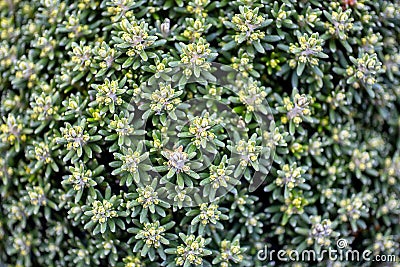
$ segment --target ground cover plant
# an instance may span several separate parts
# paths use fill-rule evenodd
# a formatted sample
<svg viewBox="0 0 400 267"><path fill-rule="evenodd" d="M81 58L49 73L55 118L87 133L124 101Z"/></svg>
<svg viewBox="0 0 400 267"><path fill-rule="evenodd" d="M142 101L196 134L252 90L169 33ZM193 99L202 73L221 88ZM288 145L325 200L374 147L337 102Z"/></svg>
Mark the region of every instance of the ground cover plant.
<svg viewBox="0 0 400 267"><path fill-rule="evenodd" d="M328 257L318 260L284 262L276 256L265 259L265 252L273 250L297 251L312 250L317 253L329 249L371 251L370 257L395 255L382 266L400 266L400 155L399 128L400 2L377 0L306 1L240 0L67 0L0 0L0 266L222 266L375 266L376 262L365 260L333 260Z"/></svg>

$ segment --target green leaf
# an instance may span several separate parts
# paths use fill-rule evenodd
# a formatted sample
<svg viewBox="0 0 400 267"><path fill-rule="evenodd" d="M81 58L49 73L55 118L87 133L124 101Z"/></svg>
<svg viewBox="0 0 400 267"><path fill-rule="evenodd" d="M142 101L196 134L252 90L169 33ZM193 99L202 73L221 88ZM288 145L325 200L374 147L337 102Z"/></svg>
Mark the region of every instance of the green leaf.
<svg viewBox="0 0 400 267"><path fill-rule="evenodd" d="M133 251L134 253L140 251L143 246L144 242L142 241L138 241L140 242L137 242L133 248Z"/></svg>
<svg viewBox="0 0 400 267"><path fill-rule="evenodd" d="M180 188L184 188L184 179L182 175L180 174L178 174L177 177L177 183L179 187Z"/></svg>
<svg viewBox="0 0 400 267"><path fill-rule="evenodd" d="M290 135L291 135L293 136L295 132L295 127L296 127L294 122L292 121L294 120L290 120L289 123L289 131Z"/></svg>
<svg viewBox="0 0 400 267"><path fill-rule="evenodd" d="M264 188L265 193L266 192L270 192L276 188L276 184L274 183L272 183L270 184Z"/></svg>
<svg viewBox="0 0 400 267"><path fill-rule="evenodd" d="M150 247L145 244L142 248L141 253L140 253L142 257L145 257L147 254L150 248Z"/></svg>
<svg viewBox="0 0 400 267"><path fill-rule="evenodd" d="M115 222L118 227L123 230L125 230L125 226L124 222L120 219L117 219Z"/></svg>
<svg viewBox="0 0 400 267"><path fill-rule="evenodd" d="M265 50L262 46L259 40L254 42L253 43L253 44L255 48L257 51L257 52L261 53L265 53Z"/></svg>
<svg viewBox="0 0 400 267"><path fill-rule="evenodd" d="M76 192L75 199L75 203L78 203L82 196L83 192L83 190L80 190Z"/></svg>
<svg viewBox="0 0 400 267"><path fill-rule="evenodd" d="M130 67L133 63L135 59L134 57L130 57L126 60L125 61L122 66L122 68L126 68Z"/></svg>
<svg viewBox="0 0 400 267"><path fill-rule="evenodd" d="M92 151L90 147L88 146L83 146L83 148L85 152L86 155L90 158L92 158Z"/></svg>
<svg viewBox="0 0 400 267"><path fill-rule="evenodd" d="M305 63L298 62L298 63L297 67L296 72L298 76L301 76L305 68Z"/></svg>
<svg viewBox="0 0 400 267"><path fill-rule="evenodd" d="M236 45L236 42L233 40L229 42L224 45L221 49L224 51L228 51L236 47L237 43Z"/></svg>
<svg viewBox="0 0 400 267"><path fill-rule="evenodd" d="M107 223L100 223L101 228L101 232L102 234L105 233L105 232L107 228Z"/></svg>
<svg viewBox="0 0 400 267"><path fill-rule="evenodd" d="M147 61L148 59L148 57L145 51L141 51L139 55L140 55L140 56L143 61Z"/></svg>
<svg viewBox="0 0 400 267"><path fill-rule="evenodd" d="M267 35L262 39L265 40L267 42L276 42L281 40L280 36L276 35Z"/></svg>
<svg viewBox="0 0 400 267"><path fill-rule="evenodd" d="M96 234L100 233L101 226L99 225L101 224L97 224L93 231L93 235L98 235Z"/></svg>
<svg viewBox="0 0 400 267"><path fill-rule="evenodd" d="M115 232L115 227L116 229L114 221L112 219L108 219L107 221L108 225L110 228L111 232Z"/></svg>
<svg viewBox="0 0 400 267"><path fill-rule="evenodd" d="M284 213L283 215L281 224L284 225L286 225L289 219L289 217L287 213Z"/></svg>

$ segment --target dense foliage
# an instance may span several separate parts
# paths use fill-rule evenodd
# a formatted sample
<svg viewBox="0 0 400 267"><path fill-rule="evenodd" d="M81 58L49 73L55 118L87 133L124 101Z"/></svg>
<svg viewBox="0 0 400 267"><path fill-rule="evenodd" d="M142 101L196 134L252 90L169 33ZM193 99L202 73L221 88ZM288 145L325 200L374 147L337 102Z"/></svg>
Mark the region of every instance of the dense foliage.
<svg viewBox="0 0 400 267"><path fill-rule="evenodd" d="M335 248L338 238L345 239L352 248L360 250L370 249L375 254L400 254L400 144L399 140L400 68L400 2L377 0L306 1L240 0L70 0L0 0L0 266L253 266L285 264L274 259L264 263L257 258L258 251L263 248L293 250ZM216 62L237 72L231 77L240 89L236 93L222 85L203 82L213 79L212 71ZM230 107L241 119L237 121L228 114L217 112L216 101ZM254 191L250 190L253 174L260 171L266 180ZM274 116L267 129L260 127L257 112ZM325 263L319 265L351 266L371 263L351 262ZM229 136L229 128L233 123L244 135ZM299 266L317 265L317 262L303 262ZM188 83L191 79L203 81L198 84ZM190 103L200 99L204 106ZM197 113L185 112L196 106Z"/></svg>

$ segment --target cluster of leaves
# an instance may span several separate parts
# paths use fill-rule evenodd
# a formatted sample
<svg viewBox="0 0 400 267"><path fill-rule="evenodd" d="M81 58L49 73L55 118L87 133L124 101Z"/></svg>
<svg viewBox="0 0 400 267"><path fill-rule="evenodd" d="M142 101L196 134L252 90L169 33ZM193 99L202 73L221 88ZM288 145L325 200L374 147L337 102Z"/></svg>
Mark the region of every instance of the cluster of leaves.
<svg viewBox="0 0 400 267"><path fill-rule="evenodd" d="M400 144L399 140L400 76L400 5L399 1L369 0L348 1L200 0L84 0L72 1L50 0L0 0L0 265L21 266L253 266L284 264L273 259L268 263L259 261L256 253L266 245L275 249L298 250L334 247L338 238L345 239L355 250L371 249L375 254L400 254ZM185 114L190 99L215 99L231 107L241 119L238 123L251 138L233 144L226 132L228 117L216 112L211 100L207 105L207 111L200 114ZM250 80L237 95L224 88L209 84L196 86L185 83L192 78L209 79L213 61L238 71L237 81ZM253 192L248 189L253 172L264 169L261 158L272 146L275 151L270 171L262 186ZM254 111L267 112L262 100L267 101L274 120L266 130L259 128ZM183 76L175 78L179 86L158 82L169 80L171 68L184 66ZM191 123L170 130L171 123L183 117ZM242 155L237 163L229 159L230 153ZM143 84L153 84L158 90L148 91ZM203 192L189 191L202 186Z"/></svg>

